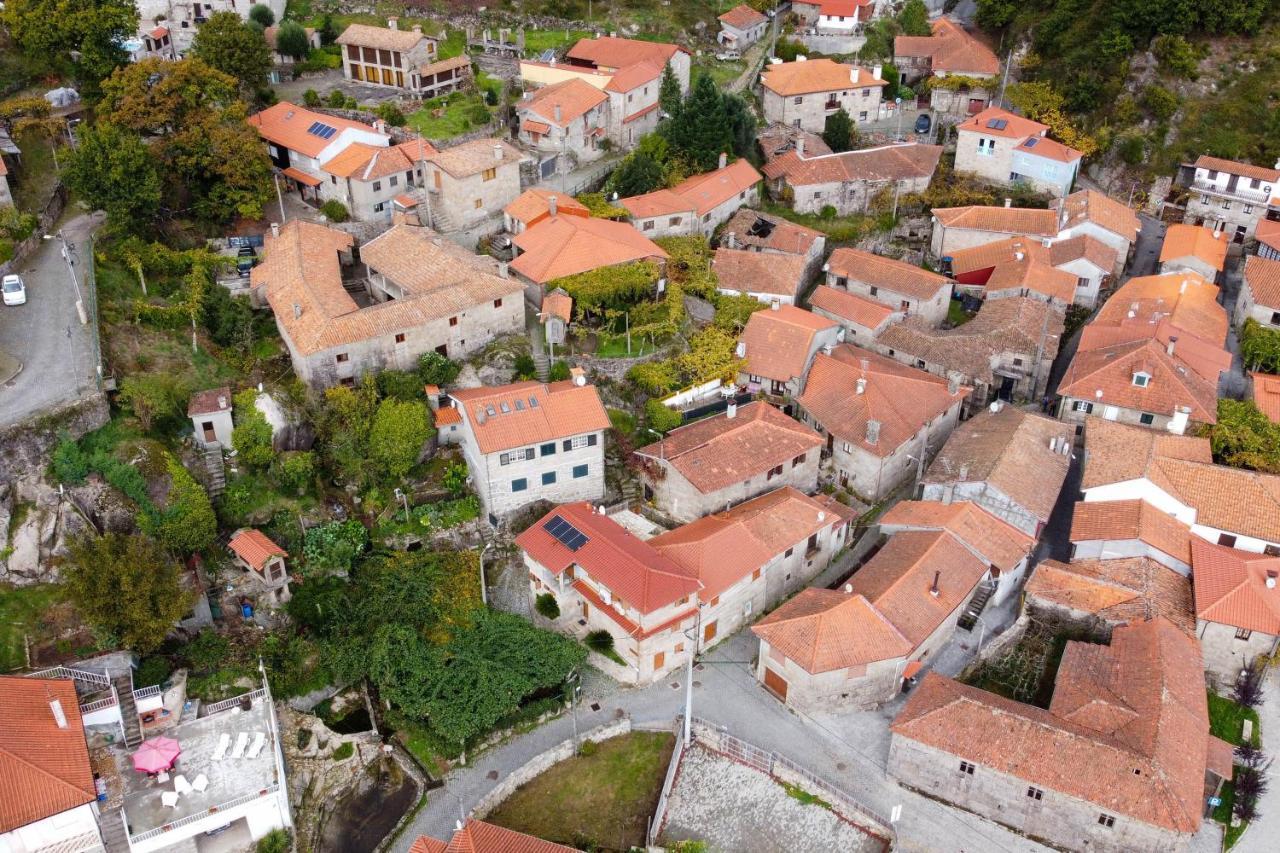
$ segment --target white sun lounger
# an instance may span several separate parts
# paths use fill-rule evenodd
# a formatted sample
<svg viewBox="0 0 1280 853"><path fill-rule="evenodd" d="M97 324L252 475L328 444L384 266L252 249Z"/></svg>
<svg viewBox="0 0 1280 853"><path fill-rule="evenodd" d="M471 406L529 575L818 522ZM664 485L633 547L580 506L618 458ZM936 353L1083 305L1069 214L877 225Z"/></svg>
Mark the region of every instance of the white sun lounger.
<svg viewBox="0 0 1280 853"><path fill-rule="evenodd" d="M174 784L175 792L181 795L190 795L193 790L192 786L187 780L184 775L179 774L174 779Z"/></svg>
<svg viewBox="0 0 1280 853"><path fill-rule="evenodd" d="M161 794L162 804L167 807L174 808L178 807L179 798L179 794L175 792L166 791Z"/></svg>
<svg viewBox="0 0 1280 853"><path fill-rule="evenodd" d="M249 760L257 757L261 751L265 742L265 734L262 732L255 732L252 744L249 749L246 756Z"/></svg>
<svg viewBox="0 0 1280 853"><path fill-rule="evenodd" d="M219 740L216 750L212 757L216 761L220 761L225 758L226 752L231 743L231 739L229 733L222 733Z"/></svg>
<svg viewBox="0 0 1280 853"><path fill-rule="evenodd" d="M237 736L234 748L230 756L231 758L236 759L243 757L248 740L248 734L245 732L240 732Z"/></svg>
<svg viewBox="0 0 1280 853"><path fill-rule="evenodd" d="M204 792L208 786L209 780L205 774L201 773L190 783L195 792Z"/></svg>

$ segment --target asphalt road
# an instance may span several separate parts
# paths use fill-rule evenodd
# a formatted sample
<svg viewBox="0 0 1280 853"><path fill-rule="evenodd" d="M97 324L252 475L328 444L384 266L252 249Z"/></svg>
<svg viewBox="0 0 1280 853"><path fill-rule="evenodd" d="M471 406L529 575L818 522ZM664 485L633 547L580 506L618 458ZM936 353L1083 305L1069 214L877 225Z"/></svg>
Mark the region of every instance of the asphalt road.
<svg viewBox="0 0 1280 853"><path fill-rule="evenodd" d="M67 264L61 255L61 241L52 239L46 241L20 272L26 285L27 303L21 306L0 306L0 348L23 363L22 370L0 388L0 427L6 427L31 419L60 406L83 398L97 391L93 322L81 325L75 307L76 293ZM83 215L64 221L62 230L75 263L75 273L82 289L86 287L84 269L88 251L88 238L101 221L99 217Z"/></svg>

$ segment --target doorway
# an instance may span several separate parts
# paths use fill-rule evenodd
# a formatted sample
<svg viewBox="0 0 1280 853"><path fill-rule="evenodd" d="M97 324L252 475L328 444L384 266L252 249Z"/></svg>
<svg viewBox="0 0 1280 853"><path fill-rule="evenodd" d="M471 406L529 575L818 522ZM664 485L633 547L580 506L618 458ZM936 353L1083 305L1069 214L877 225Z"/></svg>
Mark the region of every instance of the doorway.
<svg viewBox="0 0 1280 853"><path fill-rule="evenodd" d="M213 443L217 440L213 422L209 421L204 421L201 425L205 443Z"/></svg>

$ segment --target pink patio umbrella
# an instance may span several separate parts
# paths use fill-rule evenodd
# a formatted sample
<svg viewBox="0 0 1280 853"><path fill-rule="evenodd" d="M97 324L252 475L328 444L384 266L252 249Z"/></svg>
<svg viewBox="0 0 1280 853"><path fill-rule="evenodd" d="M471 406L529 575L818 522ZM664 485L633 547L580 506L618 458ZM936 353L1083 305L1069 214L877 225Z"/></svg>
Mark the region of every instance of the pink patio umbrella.
<svg viewBox="0 0 1280 853"><path fill-rule="evenodd" d="M135 770L147 773L157 773L171 768L181 752L180 744L176 740L166 737L154 737L143 742L133 757L133 763Z"/></svg>

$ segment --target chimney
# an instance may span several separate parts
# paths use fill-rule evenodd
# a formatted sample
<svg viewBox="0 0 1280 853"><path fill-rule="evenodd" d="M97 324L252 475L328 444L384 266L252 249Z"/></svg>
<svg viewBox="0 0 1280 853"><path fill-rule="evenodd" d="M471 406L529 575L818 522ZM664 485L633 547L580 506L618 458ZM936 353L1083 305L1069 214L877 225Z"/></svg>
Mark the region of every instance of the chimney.
<svg viewBox="0 0 1280 853"><path fill-rule="evenodd" d="M1175 347L1178 340L1177 336L1170 336L1169 341L1168 339L1166 350L1168 356L1173 356L1175 352Z"/></svg>
<svg viewBox="0 0 1280 853"><path fill-rule="evenodd" d="M948 377L948 394L954 395L958 393L959 389L959 381L953 376Z"/></svg>
<svg viewBox="0 0 1280 853"><path fill-rule="evenodd" d="M737 244L735 232L728 232L724 238L724 246L731 249L737 248Z"/></svg>
<svg viewBox="0 0 1280 853"><path fill-rule="evenodd" d="M59 699L52 699L49 704L52 714L59 729L66 729L68 726L68 721Z"/></svg>
<svg viewBox="0 0 1280 853"><path fill-rule="evenodd" d="M856 394L861 395L865 393L866 383L866 379L861 377L856 380Z"/></svg>
<svg viewBox="0 0 1280 853"><path fill-rule="evenodd" d="M1190 409L1185 406L1180 406L1175 409L1173 416L1168 423L1166 428L1171 433L1179 435L1183 435L1189 422Z"/></svg>
<svg viewBox="0 0 1280 853"><path fill-rule="evenodd" d="M373 127L376 132L385 134L387 126L385 121L379 118L373 122Z"/></svg>
<svg viewBox="0 0 1280 853"><path fill-rule="evenodd" d="M270 224L271 232L273 237L278 237L280 233L280 227L279 223L273 222Z"/></svg>
<svg viewBox="0 0 1280 853"><path fill-rule="evenodd" d="M493 147L495 161L500 162L503 160L503 146L500 144L495 144Z"/></svg>
<svg viewBox="0 0 1280 853"><path fill-rule="evenodd" d="M871 445L877 445L882 423L877 420L868 420L866 426L866 442Z"/></svg>
<svg viewBox="0 0 1280 853"><path fill-rule="evenodd" d="M498 263L498 277L505 279L509 278L508 262L503 261Z"/></svg>
<svg viewBox="0 0 1280 853"><path fill-rule="evenodd" d="M580 367L574 367L570 369L570 374L571 380L575 386L581 387L587 385L587 380L585 370Z"/></svg>
<svg viewBox="0 0 1280 853"><path fill-rule="evenodd" d="M554 106L554 120L557 125L562 124L562 106L557 102Z"/></svg>
<svg viewBox="0 0 1280 853"><path fill-rule="evenodd" d="M1275 570L1268 570L1266 573L1266 586L1268 589L1272 589L1276 588L1277 582L1277 574Z"/></svg>
<svg viewBox="0 0 1280 853"><path fill-rule="evenodd" d="M794 141L794 145L797 157L802 158L804 157L804 139L802 135L798 135Z"/></svg>
<svg viewBox="0 0 1280 853"><path fill-rule="evenodd" d="M770 307L772 311L780 311L780 300L776 298L771 300Z"/></svg>
<svg viewBox="0 0 1280 853"><path fill-rule="evenodd" d="M1042 241L1042 246L1047 249L1052 247L1052 239L1048 237L1044 237Z"/></svg>
<svg viewBox="0 0 1280 853"><path fill-rule="evenodd" d="M1181 282L1179 290L1179 294L1184 294L1186 290L1189 281L1185 279Z"/></svg>
<svg viewBox="0 0 1280 853"><path fill-rule="evenodd" d="M295 319L301 318L302 310L300 304L294 302L293 307L293 311Z"/></svg>
<svg viewBox="0 0 1280 853"><path fill-rule="evenodd" d="M798 54L796 57L796 62L802 62L807 61L807 56Z"/></svg>
<svg viewBox="0 0 1280 853"><path fill-rule="evenodd" d="M940 589L939 585L940 581L940 570L937 570L931 587L929 591L933 597L938 597L940 593Z"/></svg>
<svg viewBox="0 0 1280 853"><path fill-rule="evenodd" d="M872 72L872 76L877 79L881 79L882 66L878 64L873 66ZM855 70L853 80L855 84L858 82L857 77L857 73Z"/></svg>
<svg viewBox="0 0 1280 853"><path fill-rule="evenodd" d="M440 393L440 389L438 385L432 384L428 384L424 386L424 392L427 398L429 407L432 411L438 411L439 407Z"/></svg>
<svg viewBox="0 0 1280 853"><path fill-rule="evenodd" d="M726 415L727 419L733 419L736 417L737 409L736 402L730 401L727 406L726 411Z"/></svg>
<svg viewBox="0 0 1280 853"><path fill-rule="evenodd" d="M387 23L389 29L394 30L398 30L398 17L389 17Z"/></svg>
<svg viewBox="0 0 1280 853"><path fill-rule="evenodd" d="M1014 254L1015 260L1019 262L1023 261L1026 255L1021 251L1016 251Z"/></svg>
<svg viewBox="0 0 1280 853"><path fill-rule="evenodd" d="M218 406L219 410L227 408L227 398L223 395L219 395L217 399Z"/></svg>
<svg viewBox="0 0 1280 853"><path fill-rule="evenodd" d="M556 217L558 210L558 198L555 194L548 197L548 212L551 217Z"/></svg>
<svg viewBox="0 0 1280 853"><path fill-rule="evenodd" d="M1011 208L1012 204L1012 198L1004 198L1004 208Z"/></svg>
<svg viewBox="0 0 1280 853"><path fill-rule="evenodd" d="M1056 454L1058 449L1058 445L1059 439L1056 435L1050 439L1049 443L1049 447L1050 451Z"/></svg>
<svg viewBox="0 0 1280 853"><path fill-rule="evenodd" d="M722 151L719 155L718 162L718 169L724 169L727 165L727 153Z"/></svg>

